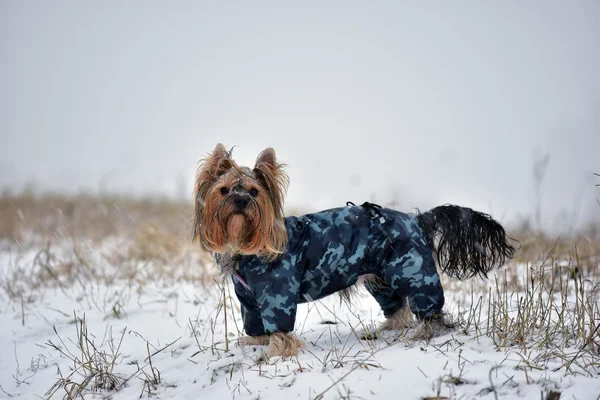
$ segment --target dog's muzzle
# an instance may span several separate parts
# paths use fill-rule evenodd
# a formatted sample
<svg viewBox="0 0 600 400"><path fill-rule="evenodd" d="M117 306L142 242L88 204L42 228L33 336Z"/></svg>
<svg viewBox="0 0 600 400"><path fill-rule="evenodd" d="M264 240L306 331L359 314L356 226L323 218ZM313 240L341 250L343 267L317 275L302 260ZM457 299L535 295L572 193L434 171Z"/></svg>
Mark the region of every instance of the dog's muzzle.
<svg viewBox="0 0 600 400"><path fill-rule="evenodd" d="M251 196L245 186L241 182L232 187L231 192L231 199L236 209L241 211L246 209L251 200Z"/></svg>
<svg viewBox="0 0 600 400"><path fill-rule="evenodd" d="M250 202L250 195L247 194L243 195L245 194L239 195L235 194L233 195L232 196L232 200L234 205L236 209L241 211L242 210L246 209L246 208Z"/></svg>

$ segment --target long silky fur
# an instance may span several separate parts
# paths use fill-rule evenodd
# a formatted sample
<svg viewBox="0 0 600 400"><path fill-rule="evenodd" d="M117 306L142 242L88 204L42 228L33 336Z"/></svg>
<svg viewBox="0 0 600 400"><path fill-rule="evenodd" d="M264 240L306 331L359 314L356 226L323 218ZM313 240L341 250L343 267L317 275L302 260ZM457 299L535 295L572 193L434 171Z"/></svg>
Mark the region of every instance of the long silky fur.
<svg viewBox="0 0 600 400"><path fill-rule="evenodd" d="M269 148L260 153L253 169L238 166L222 144L218 144L212 153L202 160L197 169L194 193L195 205L192 229L192 240L199 242L202 249L209 253L228 252L234 254L257 254L269 262L281 254L287 243L287 231L283 222L283 202L289 181L285 169L285 164L277 162L274 150ZM226 246L230 240L226 227L228 221L219 219L225 205L221 198L213 197L215 185L220 181L242 179L257 182L265 192L262 207L252 198L248 211L252 214L252 226L246 225L245 232L254 232L235 246ZM206 212L207 206L211 212Z"/></svg>
<svg viewBox="0 0 600 400"><path fill-rule="evenodd" d="M417 218L421 227L425 234L429 246L435 253L439 267L445 273L460 280L479 275L487 279L487 274L494 269L502 266L506 260L512 258L516 249L509 243L504 228L489 215L469 208L452 205L443 205L424 213L417 212Z"/></svg>

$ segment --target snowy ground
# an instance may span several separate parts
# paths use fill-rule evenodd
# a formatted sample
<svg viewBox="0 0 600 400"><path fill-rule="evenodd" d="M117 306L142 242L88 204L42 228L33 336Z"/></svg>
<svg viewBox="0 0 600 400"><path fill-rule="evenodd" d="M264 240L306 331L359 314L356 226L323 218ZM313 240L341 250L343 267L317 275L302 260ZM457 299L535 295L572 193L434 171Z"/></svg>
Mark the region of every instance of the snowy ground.
<svg viewBox="0 0 600 400"><path fill-rule="evenodd" d="M348 307L336 296L300 307L295 332L306 341L306 349L295 359L264 358L264 347L237 347L236 340L241 324L237 303L228 286L223 290L209 279L195 283L179 278L140 281L122 278L114 266L103 266L119 279L63 282L59 285L40 282L15 299L16 288L28 265L33 267L36 251L24 252L16 262L14 252L3 251L0 256L3 289L0 293L0 398L68 398L84 386L84 398L111 399L157 398L170 399L226 398L277 399L283 397L309 399L357 398L398 399L497 399L545 399L551 390L561 393L561 399L598 399L600 395L600 365L586 365L586 369L571 365L568 371L561 358L552 358L536 351L524 352L518 348L499 349L488 336L466 335L458 330L427 343L406 341L406 332L390 333L372 341L360 340L360 335L383 320L375 302L366 295ZM449 293L449 310L456 310L457 293ZM145 271L153 277L151 265L141 263L136 272ZM574 347L560 350L576 358L579 349ZM101 365L109 374L102 375L93 369ZM114 377L114 390L103 389L107 384ZM531 360L537 360L533 369Z"/></svg>

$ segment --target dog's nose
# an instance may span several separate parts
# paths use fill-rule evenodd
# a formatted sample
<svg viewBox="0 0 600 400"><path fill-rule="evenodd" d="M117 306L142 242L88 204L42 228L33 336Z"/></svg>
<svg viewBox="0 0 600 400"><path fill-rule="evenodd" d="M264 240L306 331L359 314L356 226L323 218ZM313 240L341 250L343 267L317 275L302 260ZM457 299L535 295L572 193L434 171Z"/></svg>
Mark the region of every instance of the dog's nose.
<svg viewBox="0 0 600 400"><path fill-rule="evenodd" d="M248 195L235 195L233 198L234 204L238 209L242 209L246 208L249 203L250 199Z"/></svg>

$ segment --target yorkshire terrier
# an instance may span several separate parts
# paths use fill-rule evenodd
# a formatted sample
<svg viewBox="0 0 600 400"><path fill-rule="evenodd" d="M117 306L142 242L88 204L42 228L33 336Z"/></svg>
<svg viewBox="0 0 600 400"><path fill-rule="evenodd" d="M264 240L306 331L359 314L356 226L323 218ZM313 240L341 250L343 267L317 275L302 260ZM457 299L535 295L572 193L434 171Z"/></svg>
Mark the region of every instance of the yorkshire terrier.
<svg viewBox="0 0 600 400"><path fill-rule="evenodd" d="M411 327L414 315L422 324L415 337L428 339L449 326L443 314L444 293L436 267L436 261L442 272L461 280L476 275L484 277L493 269L500 267L515 254L502 226L488 215L468 208L445 204L424 213L407 214L370 203L340 207L298 217L285 217L283 208L288 179L284 165L278 162L274 150L270 147L260 153L253 168L239 166L221 143L199 166L194 190L195 202L193 237L205 251L213 253L224 272L231 273L236 294L240 302L245 335L240 340L241 345L269 345L268 356L294 356L304 347L303 342L293 334L297 304L317 300L336 292L345 294L362 278L366 288L379 304L386 319L379 329L394 330Z"/></svg>

